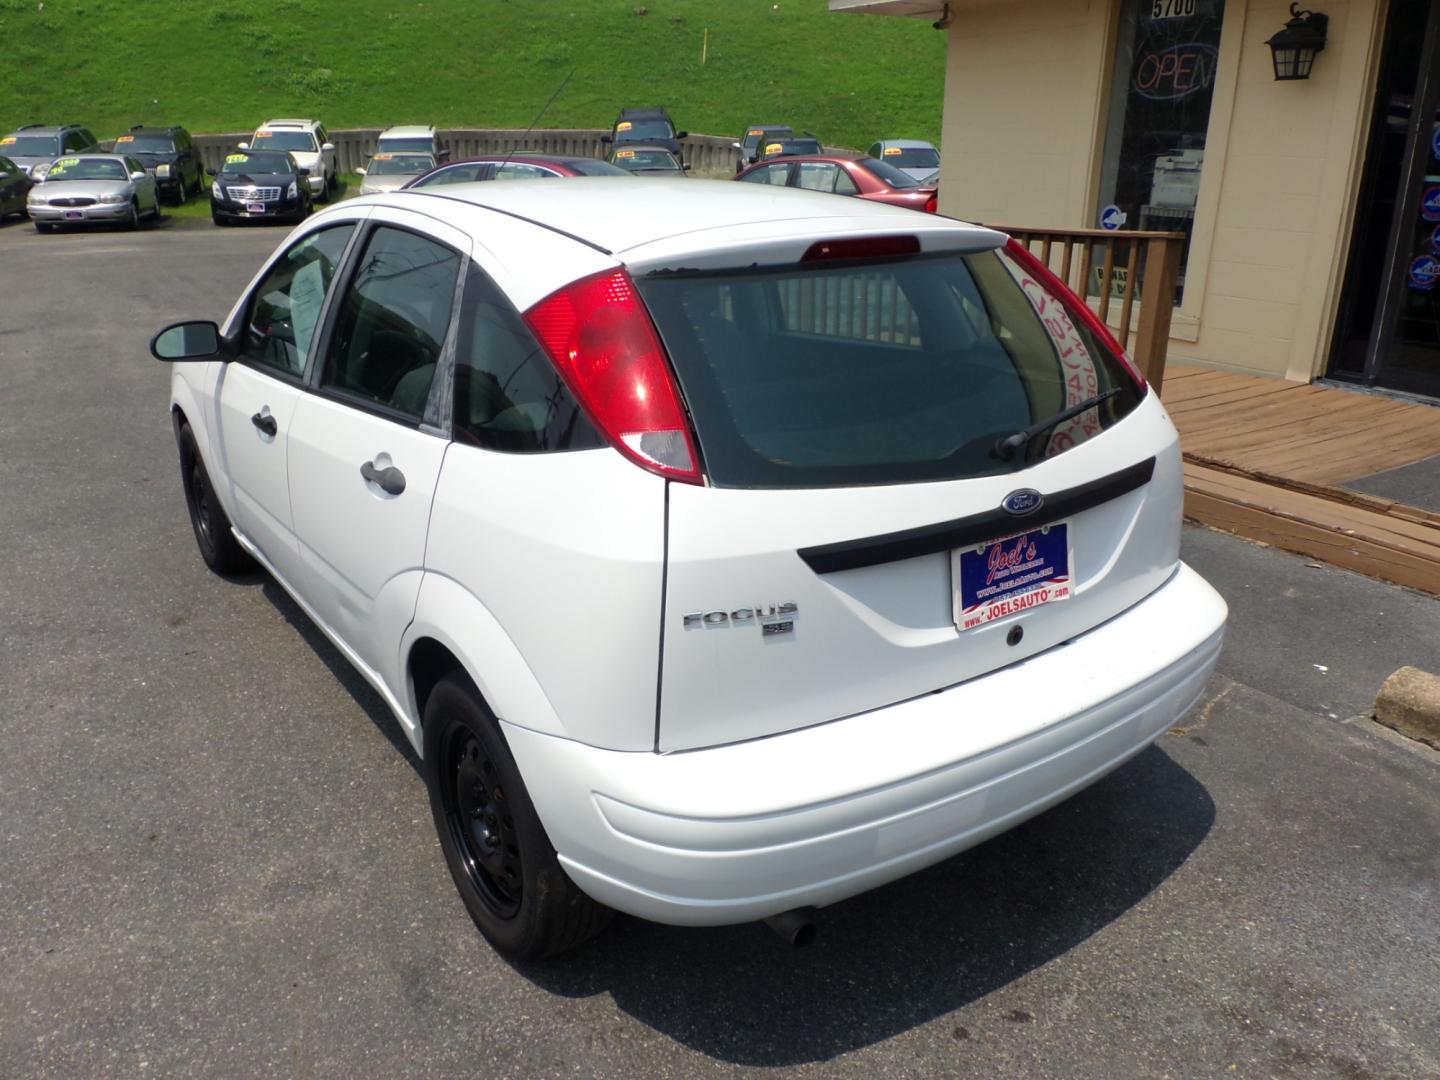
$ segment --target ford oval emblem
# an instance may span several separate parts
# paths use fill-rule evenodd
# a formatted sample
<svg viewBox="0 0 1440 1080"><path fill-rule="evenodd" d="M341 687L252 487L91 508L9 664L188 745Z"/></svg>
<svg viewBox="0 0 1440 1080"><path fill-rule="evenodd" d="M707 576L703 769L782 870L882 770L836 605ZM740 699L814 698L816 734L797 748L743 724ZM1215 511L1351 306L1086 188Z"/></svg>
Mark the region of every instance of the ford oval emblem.
<svg viewBox="0 0 1440 1080"><path fill-rule="evenodd" d="M1035 489L1019 489L1008 494L1001 502L1001 508L1010 515L1021 516L1030 514L1036 511L1043 505L1044 497Z"/></svg>

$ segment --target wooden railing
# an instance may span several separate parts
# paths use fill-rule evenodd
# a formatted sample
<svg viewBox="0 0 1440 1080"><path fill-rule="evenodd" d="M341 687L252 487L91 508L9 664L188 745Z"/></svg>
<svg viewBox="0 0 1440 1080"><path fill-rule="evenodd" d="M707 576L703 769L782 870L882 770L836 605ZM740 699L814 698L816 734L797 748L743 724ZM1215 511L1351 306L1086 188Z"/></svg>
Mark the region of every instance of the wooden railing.
<svg viewBox="0 0 1440 1080"><path fill-rule="evenodd" d="M1177 232L1123 231L1080 229L1040 229L994 226L1021 242L1096 310L1101 320L1116 329L1116 336L1149 382L1159 391L1162 387L1169 334L1185 234ZM1131 341L1132 321L1138 299L1139 315ZM1111 308L1118 302L1118 324L1111 320Z"/></svg>

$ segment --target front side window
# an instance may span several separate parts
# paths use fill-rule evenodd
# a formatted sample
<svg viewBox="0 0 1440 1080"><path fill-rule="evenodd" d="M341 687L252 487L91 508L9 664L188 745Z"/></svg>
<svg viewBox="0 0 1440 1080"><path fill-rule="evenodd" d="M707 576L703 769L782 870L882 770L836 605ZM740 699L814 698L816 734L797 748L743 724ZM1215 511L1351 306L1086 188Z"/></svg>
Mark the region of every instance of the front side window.
<svg viewBox="0 0 1440 1080"><path fill-rule="evenodd" d="M606 445L584 415L558 373L517 312L485 273L472 265L467 282L457 340L453 410L455 440L499 451L525 453L597 448Z"/></svg>
<svg viewBox="0 0 1440 1080"><path fill-rule="evenodd" d="M64 142L64 151L82 151L88 149L93 145L93 141L86 135L76 130L65 135Z"/></svg>
<svg viewBox="0 0 1440 1080"><path fill-rule="evenodd" d="M357 268L342 297L326 357L321 386L368 406L376 406L417 422L423 417L443 344L449 330L461 262L458 252L426 237L390 226L379 226L370 235L356 263Z"/></svg>
<svg viewBox="0 0 1440 1080"><path fill-rule="evenodd" d="M1204 157L1224 11L1224 0L1122 0L1096 220L1103 227L1192 233ZM1179 301L1183 288L1186 255L1182 254Z"/></svg>
<svg viewBox="0 0 1440 1080"><path fill-rule="evenodd" d="M325 297L331 285L342 254L355 226L348 223L309 234L287 252L270 270L253 295L248 311L240 348L241 359L297 379L303 374L309 349Z"/></svg>
<svg viewBox="0 0 1440 1080"><path fill-rule="evenodd" d="M256 132L251 144L252 149L276 150L297 152L316 152L319 148L314 135L307 131L292 131L263 129Z"/></svg>
<svg viewBox="0 0 1440 1080"><path fill-rule="evenodd" d="M1119 361L1046 290L1001 251L921 256L867 263L856 261L645 277L637 283L665 343L691 412L708 476L715 486L784 488L933 481L1006 473L1064 451L1099 434L1134 409L1142 393ZM1113 389L1106 401L1038 436L1009 460L992 452L997 441Z"/></svg>

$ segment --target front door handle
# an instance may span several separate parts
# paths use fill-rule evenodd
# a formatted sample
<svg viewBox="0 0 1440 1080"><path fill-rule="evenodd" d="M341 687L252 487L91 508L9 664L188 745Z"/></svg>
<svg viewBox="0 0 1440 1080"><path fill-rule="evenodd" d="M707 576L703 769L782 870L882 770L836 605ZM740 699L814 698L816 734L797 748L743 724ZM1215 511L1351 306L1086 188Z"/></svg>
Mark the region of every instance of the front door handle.
<svg viewBox="0 0 1440 1080"><path fill-rule="evenodd" d="M360 466L360 474L365 481L375 484L388 494L398 496L405 490L406 482L403 472L394 466L390 466L383 469L377 469L372 461L368 461Z"/></svg>
<svg viewBox="0 0 1440 1080"><path fill-rule="evenodd" d="M251 420L253 425L264 434L272 437L276 436L278 429L277 423L272 415L268 414L257 413L252 415Z"/></svg>

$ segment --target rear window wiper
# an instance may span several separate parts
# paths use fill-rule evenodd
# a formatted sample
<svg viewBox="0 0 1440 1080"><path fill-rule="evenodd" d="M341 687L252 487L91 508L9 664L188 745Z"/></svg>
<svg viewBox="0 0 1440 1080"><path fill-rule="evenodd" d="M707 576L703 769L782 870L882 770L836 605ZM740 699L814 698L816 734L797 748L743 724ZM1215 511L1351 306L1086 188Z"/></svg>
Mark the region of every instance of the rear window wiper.
<svg viewBox="0 0 1440 1080"><path fill-rule="evenodd" d="M1088 410L1104 403L1120 393L1120 387L1115 387L1105 392L1071 406L1050 417L1031 425L1026 428L999 439L992 445L990 452L991 456L1006 461L1010 460L1015 451L1022 448L1038 435Z"/></svg>

